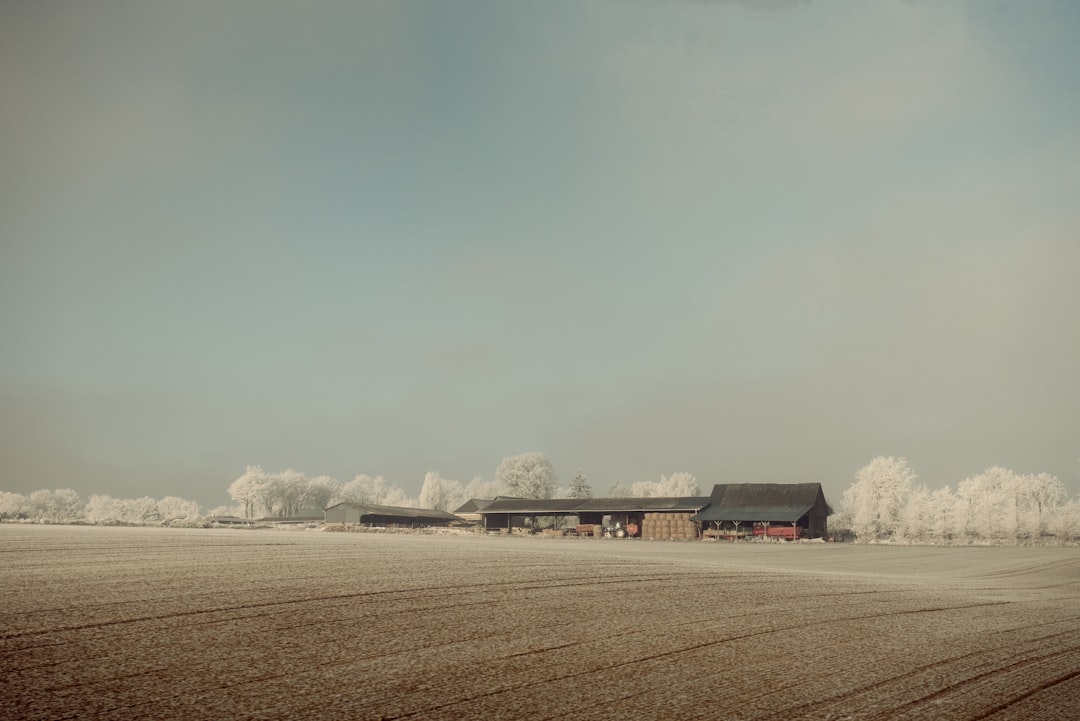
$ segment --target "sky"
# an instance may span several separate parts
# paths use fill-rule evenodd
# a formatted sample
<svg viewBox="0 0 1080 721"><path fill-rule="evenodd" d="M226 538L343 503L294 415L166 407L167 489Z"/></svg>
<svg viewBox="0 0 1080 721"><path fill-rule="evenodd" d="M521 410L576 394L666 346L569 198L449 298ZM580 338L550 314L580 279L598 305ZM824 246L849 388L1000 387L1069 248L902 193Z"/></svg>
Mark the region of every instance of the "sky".
<svg viewBox="0 0 1080 721"><path fill-rule="evenodd" d="M820 482L834 505L859 469L878 455L904 456L929 487L952 485L991 466L1054 474L1080 495L1080 5L1074 2L552 0L548 2L104 1L0 3L0 490L68 489L126 497L178 495L211 506L228 503L227 487L250 464L351 480L358 473L381 475L416 495L428 470L453 479L491 478L503 457L536 450L548 456L564 486L581 467L596 492L681 471L693 472L706 494L715 482Z"/></svg>

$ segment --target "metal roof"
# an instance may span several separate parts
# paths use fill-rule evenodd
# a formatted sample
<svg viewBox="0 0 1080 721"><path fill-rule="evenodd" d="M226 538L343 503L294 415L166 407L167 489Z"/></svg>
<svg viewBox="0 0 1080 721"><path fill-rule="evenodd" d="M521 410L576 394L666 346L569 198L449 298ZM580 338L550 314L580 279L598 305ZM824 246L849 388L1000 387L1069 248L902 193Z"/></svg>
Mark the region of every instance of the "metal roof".
<svg viewBox="0 0 1080 721"><path fill-rule="evenodd" d="M820 501L827 515L829 511L819 483L792 484L762 483L742 484L716 484L710 497L710 505L691 519L698 521L760 521L795 522L811 511Z"/></svg>
<svg viewBox="0 0 1080 721"><path fill-rule="evenodd" d="M583 513L649 511L680 511L695 512L709 504L709 497L695 497L610 498L558 499L497 499L479 510L482 515L495 514L530 515L558 514L573 515Z"/></svg>
<svg viewBox="0 0 1080 721"><path fill-rule="evenodd" d="M364 504L352 502L343 502L327 508L326 510L340 506L347 506L359 510L362 517L369 515L396 517L415 519L428 519L461 520L452 513L430 509L379 505L373 504Z"/></svg>

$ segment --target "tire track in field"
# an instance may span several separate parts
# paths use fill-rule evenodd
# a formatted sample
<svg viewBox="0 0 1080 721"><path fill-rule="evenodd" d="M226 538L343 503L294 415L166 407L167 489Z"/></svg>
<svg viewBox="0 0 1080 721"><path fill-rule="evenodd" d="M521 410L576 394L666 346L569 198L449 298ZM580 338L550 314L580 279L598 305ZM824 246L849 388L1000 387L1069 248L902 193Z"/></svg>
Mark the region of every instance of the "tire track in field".
<svg viewBox="0 0 1080 721"><path fill-rule="evenodd" d="M708 646L721 644L744 638L791 631L821 624L819 622L772 627L745 634L740 634L720 639L713 639L707 643L678 648L649 656L630 658L623 662L588 669L575 673L565 674L538 682L518 683L496 689L480 696L474 696L441 705L435 708L447 707L456 703L466 703L470 700L556 682L560 680L571 679L643 662L656 661L695 651ZM971 604L967 606L956 606L914 609L882 614L866 614L855 617L833 619L831 623L846 623L862 618L874 618L911 613L922 613L955 610L978 605L1002 605L1000 604ZM314 668L327 668L332 666L353 664L364 658L371 660L398 654L393 652L389 654L384 650L378 650L373 653L359 658L355 656L342 660L316 664ZM523 653L515 653L505 657L518 657L539 654L550 653L556 647L547 647ZM599 643L599 639L594 638L586 641L560 645L559 649ZM228 685L257 685L265 682L265 678L262 677ZM476 637L447 642L445 645L475 643ZM199 693L208 693L225 686L204 687L199 688ZM145 672L151 676L164 673L167 669L157 668ZM97 685L110 683L110 679L101 679ZM112 706L113 710L127 708L127 706ZM407 649L397 653L404 654L413 652ZM73 684L69 687L76 688L84 684ZM176 664L177 669L184 664ZM218 662L225 660L219 657Z"/></svg>
<svg viewBox="0 0 1080 721"><path fill-rule="evenodd" d="M161 614L65 627L43 632L48 634L73 633L126 626L125 632L110 636L109 642L122 647L125 638L137 637L147 632L137 624L173 620L213 614L233 614L222 618L199 620L189 625L195 627L244 622L280 616L301 619L287 625L276 625L269 629L264 626L249 632L259 637L269 631L277 633L294 629L310 629L316 626L334 624L365 618L365 614L327 617L325 601L350 601L331 605L346 610L354 606L357 598L364 598L362 605L385 604L386 598L373 599L374 596L408 595L410 602L406 607L380 608L373 618L384 619L391 616L407 616L418 613L445 612L462 609L505 604L506 598L482 598L494 589L509 594L525 590L541 589L558 591L565 588L587 585L591 587L597 585L596 579L589 577L586 585L581 577L572 577L561 582L541 584L533 582L502 582L486 584L486 589L480 589L475 585L461 586L462 590L449 595L458 597L483 596L478 600L454 603L445 603L446 593L430 593L443 587L422 588L427 594L418 594L416 590L359 594L333 594L281 602L232 605L225 607ZM102 654L80 655L78 660L68 659L7 667L12 672L29 671L125 655L123 650ZM666 582L671 577L605 579L603 583L627 584L633 582ZM61 641L24 647L13 651L26 653L45 648L67 646L68 642ZM259 612L245 614L234 614L243 610L255 610ZM420 603L423 598L434 599L436 603ZM301 605L312 605L311 609L297 610ZM320 618L310 619L310 613L320 613Z"/></svg>
<svg viewBox="0 0 1080 721"><path fill-rule="evenodd" d="M517 590L531 590L614 584L627 585L637 583L663 582L673 579L674 575L667 576L602 578L598 579L594 576L573 577L557 582L499 582L462 584L455 586L436 586L384 591L369 591L304 597L280 601L265 601L146 615L84 623L0 633L0 641L91 629L219 613L287 606L328 601L354 601L365 598L364 603L380 603L390 597L431 592L438 592L441 596L452 595L468 595L499 590L511 592ZM61 613L68 609L61 608L50 612ZM68 607L75 610L82 607Z"/></svg>
<svg viewBox="0 0 1080 721"><path fill-rule="evenodd" d="M440 704L429 706L404 713L381 717L386 721L395 721L449 708L510 692L580 678L621 668L652 662L661 662L671 658L699 652L705 649L737 641L825 625L912 614L965 610L971 608L1003 605L1007 602L988 602L946 607L939 607L908 610L786 625L737 634L651 654L630 657L618 662L603 664L584 670L550 676L541 680L514 683L479 694L470 695ZM547 650L535 650L518 656L547 653ZM545 719L563 718L565 713L557 716L539 717ZM597 643L596 638L588 643Z"/></svg>
<svg viewBox="0 0 1080 721"><path fill-rule="evenodd" d="M1080 669L1054 678L1047 681L992 708L986 712L976 717L972 717L970 721L981 721L1017 705L1040 693L1072 680L1080 678Z"/></svg>
<svg viewBox="0 0 1080 721"><path fill-rule="evenodd" d="M907 687L907 682L919 678L939 669L946 669L957 666L962 661L993 655L1001 651L996 648L982 648L952 656L921 665L905 672L837 694L813 700L813 706L821 710L840 707L861 697L894 686L902 689ZM801 710L805 710L805 704L796 704L778 710L766 716L760 717L760 721L786 721ZM907 702L893 709L894 713L901 709L917 706L947 693L958 685L954 683L947 687L938 689L932 693ZM959 683L964 683L991 676L1008 667L998 667L991 671L981 673ZM1074 649L1070 648L1027 660L1028 662L1068 653ZM1063 632L1039 639L1031 639L1026 643L1033 644L1045 639L1070 634ZM1018 666L1025 662L1015 662L1012 666ZM802 682L794 686L806 684Z"/></svg>
<svg viewBox="0 0 1080 721"><path fill-rule="evenodd" d="M1067 648L1023 659L976 674L893 708L888 717L897 719L905 717L908 713L929 705L944 698L967 694L968 690L989 680L1002 677L1012 672L1077 654L1080 650L1080 646L1072 646ZM975 719L984 718L1016 704L1042 690L1067 681L1080 675L1079 669L1029 689L990 709L970 718Z"/></svg>

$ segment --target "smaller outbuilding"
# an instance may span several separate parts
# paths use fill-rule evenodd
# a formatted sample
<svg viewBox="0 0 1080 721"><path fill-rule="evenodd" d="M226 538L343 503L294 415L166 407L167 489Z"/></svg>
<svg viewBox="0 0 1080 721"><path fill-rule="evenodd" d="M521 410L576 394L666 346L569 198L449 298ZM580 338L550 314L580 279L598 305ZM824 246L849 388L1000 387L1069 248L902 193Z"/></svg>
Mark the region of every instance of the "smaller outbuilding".
<svg viewBox="0 0 1080 721"><path fill-rule="evenodd" d="M462 519L452 513L429 509L342 502L324 509L324 523L356 524L372 526L417 527L447 526Z"/></svg>

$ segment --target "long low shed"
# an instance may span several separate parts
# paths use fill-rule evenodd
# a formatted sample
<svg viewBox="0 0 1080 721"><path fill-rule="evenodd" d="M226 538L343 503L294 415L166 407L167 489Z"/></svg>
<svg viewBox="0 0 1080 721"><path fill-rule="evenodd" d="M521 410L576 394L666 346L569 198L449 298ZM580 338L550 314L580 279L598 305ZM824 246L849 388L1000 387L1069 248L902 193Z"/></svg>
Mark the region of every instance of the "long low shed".
<svg viewBox="0 0 1080 721"><path fill-rule="evenodd" d="M446 526L455 521L463 520L452 513L428 509L343 502L324 509L324 522L329 523L399 526Z"/></svg>
<svg viewBox="0 0 1080 721"><path fill-rule="evenodd" d="M561 518L576 517L580 526L601 527L607 524L619 524L622 528L636 527L638 534L648 537L651 531L664 536L684 538L695 529L689 518L709 503L708 497L688 497L541 499L499 498L485 505L480 511L486 529L505 529L522 526L521 521L526 518L549 517Z"/></svg>

